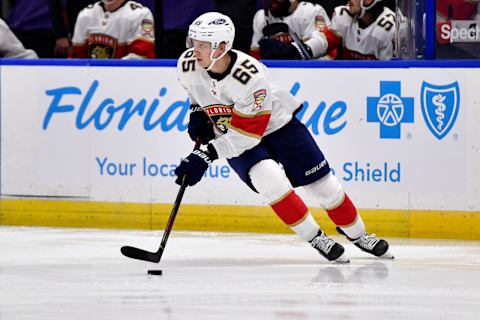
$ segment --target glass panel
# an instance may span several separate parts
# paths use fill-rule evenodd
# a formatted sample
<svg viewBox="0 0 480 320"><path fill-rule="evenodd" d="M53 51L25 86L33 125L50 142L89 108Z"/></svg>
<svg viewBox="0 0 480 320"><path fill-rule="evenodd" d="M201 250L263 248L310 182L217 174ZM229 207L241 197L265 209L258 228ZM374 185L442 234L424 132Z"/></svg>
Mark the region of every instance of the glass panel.
<svg viewBox="0 0 480 320"><path fill-rule="evenodd" d="M480 17L479 12L480 4L480 0L436 0L436 58L441 59L480 59Z"/></svg>
<svg viewBox="0 0 480 320"><path fill-rule="evenodd" d="M417 2L410 0L396 0L396 27L397 31L395 47L395 56L400 59L413 59L422 57L423 48L422 25L422 21L420 18L420 23L417 27ZM418 1L419 4L423 5L423 1ZM420 39L417 41L417 36ZM420 13L420 17L422 17L421 12Z"/></svg>

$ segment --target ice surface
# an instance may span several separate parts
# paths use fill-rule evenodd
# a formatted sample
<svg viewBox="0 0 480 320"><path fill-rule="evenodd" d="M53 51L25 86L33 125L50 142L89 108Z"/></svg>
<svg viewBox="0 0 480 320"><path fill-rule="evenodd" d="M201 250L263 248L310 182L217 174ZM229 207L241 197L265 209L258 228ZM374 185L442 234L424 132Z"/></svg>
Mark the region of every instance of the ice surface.
<svg viewBox="0 0 480 320"><path fill-rule="evenodd" d="M396 259L392 261L379 259L362 252L342 238L337 238L345 247L351 261L350 265L339 265L327 261L300 239L293 235L172 232L160 265L132 260L122 256L119 250L122 245L130 245L153 251L158 248L162 232L49 228L0 227L0 320L34 319L38 320L77 319L157 319L370 319L480 319L480 242L428 240L390 239L392 252ZM147 269L163 269L163 276L147 275Z"/></svg>

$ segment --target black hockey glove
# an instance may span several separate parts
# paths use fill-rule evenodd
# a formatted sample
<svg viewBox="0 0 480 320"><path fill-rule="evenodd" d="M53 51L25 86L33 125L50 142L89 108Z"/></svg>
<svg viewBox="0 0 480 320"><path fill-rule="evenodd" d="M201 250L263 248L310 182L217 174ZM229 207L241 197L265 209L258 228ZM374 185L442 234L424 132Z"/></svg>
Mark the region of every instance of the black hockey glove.
<svg viewBox="0 0 480 320"><path fill-rule="evenodd" d="M300 54L296 47L291 44L287 44L275 39L264 38L259 41L261 56L262 59L281 60L297 60L302 59Z"/></svg>
<svg viewBox="0 0 480 320"><path fill-rule="evenodd" d="M208 167L212 162L218 158L217 154L213 146L209 145L208 147L208 151L203 151L199 149L194 150L186 159L182 160L180 164L174 171L177 176L176 183L181 185L183 177L185 176L185 181L187 185L192 186L199 182L203 176Z"/></svg>
<svg viewBox="0 0 480 320"><path fill-rule="evenodd" d="M215 136L212 122L208 116L199 105L194 104L190 106L190 118L188 126L188 133L191 139L194 141L200 140L202 144L207 144L211 140L215 138Z"/></svg>

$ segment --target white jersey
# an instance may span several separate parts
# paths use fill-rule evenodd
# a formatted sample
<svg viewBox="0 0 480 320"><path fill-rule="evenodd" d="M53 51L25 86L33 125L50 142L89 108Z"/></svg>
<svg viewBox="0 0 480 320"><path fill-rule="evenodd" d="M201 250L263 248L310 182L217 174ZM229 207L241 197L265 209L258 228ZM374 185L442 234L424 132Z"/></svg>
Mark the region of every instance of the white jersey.
<svg viewBox="0 0 480 320"><path fill-rule="evenodd" d="M191 104L196 104L202 107L214 124L216 137L211 143L215 148L220 158L231 158L236 157L257 145L263 136L271 133L287 124L292 118L292 114L300 105L299 101L292 96L289 92L271 85L268 80L266 67L254 58L242 52L235 50L231 50L232 61L226 72L218 77L212 78L208 72L197 63L192 48L182 54L178 61L177 68L179 82L188 92Z"/></svg>
<svg viewBox="0 0 480 320"><path fill-rule="evenodd" d="M76 23L72 41L74 46L74 57L83 58L155 58L154 35L154 22L152 13L148 8L134 1L126 1L121 7L112 12L106 11L102 2L97 2L84 8L79 14Z"/></svg>
<svg viewBox="0 0 480 320"><path fill-rule="evenodd" d="M387 60L393 58L393 43L395 35L395 13L385 6L383 11L372 24L364 28L360 28L358 18L353 16L349 9L349 5L336 7L333 15L331 28L336 31L342 36L343 46L342 58L349 60Z"/></svg>
<svg viewBox="0 0 480 320"><path fill-rule="evenodd" d="M300 2L293 13L285 17L277 18L270 15L266 16L263 9L256 12L253 22L253 33L251 47L252 50L259 50L259 42L263 36L263 28L269 24L279 22L286 23L289 27L291 32L293 32L305 43L312 49L313 58L317 58L324 55L326 51L328 43L323 35L320 31L325 25L330 26L330 19L322 6L308 2ZM284 42L290 43L294 40L288 35L277 35L278 39Z"/></svg>
<svg viewBox="0 0 480 320"><path fill-rule="evenodd" d="M0 56L10 58L38 58L37 54L31 49L26 49L23 45L15 35L10 29L4 20L0 19Z"/></svg>

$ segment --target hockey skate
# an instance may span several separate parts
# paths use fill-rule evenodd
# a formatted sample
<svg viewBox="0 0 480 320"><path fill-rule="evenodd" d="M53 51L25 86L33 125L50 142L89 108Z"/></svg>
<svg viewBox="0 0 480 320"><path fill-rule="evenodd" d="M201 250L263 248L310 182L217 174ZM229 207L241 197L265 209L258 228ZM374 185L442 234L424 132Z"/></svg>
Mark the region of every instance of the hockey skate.
<svg viewBox="0 0 480 320"><path fill-rule="evenodd" d="M310 242L311 246L316 249L319 253L327 259L327 260L342 263L349 263L349 259L345 256L344 251L344 247L336 242L325 234L322 230L319 230L317 236L313 238Z"/></svg>
<svg viewBox="0 0 480 320"><path fill-rule="evenodd" d="M395 257L388 251L389 245L387 241L383 239L378 238L375 234L371 234L365 233L365 235L357 239L350 239L341 228L337 226L336 229L339 233L345 236L360 249L375 256L386 259L392 259Z"/></svg>

